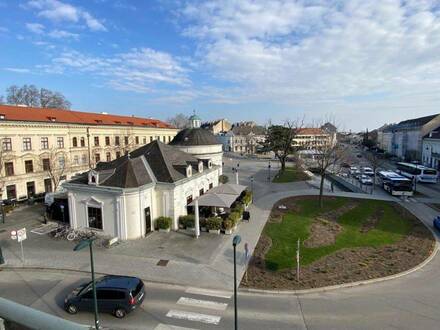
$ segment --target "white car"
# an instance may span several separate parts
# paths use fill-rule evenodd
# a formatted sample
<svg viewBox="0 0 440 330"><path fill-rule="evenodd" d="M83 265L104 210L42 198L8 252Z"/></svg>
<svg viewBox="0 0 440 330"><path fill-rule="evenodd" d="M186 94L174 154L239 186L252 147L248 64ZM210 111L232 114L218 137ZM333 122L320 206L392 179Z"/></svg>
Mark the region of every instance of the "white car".
<svg viewBox="0 0 440 330"><path fill-rule="evenodd" d="M359 171L357 167L353 166L351 166L349 171L351 175L353 175L358 171Z"/></svg>
<svg viewBox="0 0 440 330"><path fill-rule="evenodd" d="M364 185L372 185L373 183L373 182L372 178L366 175L361 175L359 178L359 182Z"/></svg>
<svg viewBox="0 0 440 330"><path fill-rule="evenodd" d="M372 168L368 167L364 167L362 171L363 174L369 176L374 176L374 172Z"/></svg>

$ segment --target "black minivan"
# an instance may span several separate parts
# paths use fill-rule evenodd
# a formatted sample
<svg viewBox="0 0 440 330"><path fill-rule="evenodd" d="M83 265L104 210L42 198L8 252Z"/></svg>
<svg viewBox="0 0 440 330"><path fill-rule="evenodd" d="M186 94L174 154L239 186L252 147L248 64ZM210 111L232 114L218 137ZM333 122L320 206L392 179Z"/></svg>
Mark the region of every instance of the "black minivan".
<svg viewBox="0 0 440 330"><path fill-rule="evenodd" d="M140 306L144 300L145 294L144 283L139 278L126 276L107 275L96 280L96 285L98 312L102 312L111 313L118 318L123 318L128 313ZM65 310L71 314L75 314L79 311L94 311L94 303L93 298L92 281L75 289L65 298L64 305Z"/></svg>

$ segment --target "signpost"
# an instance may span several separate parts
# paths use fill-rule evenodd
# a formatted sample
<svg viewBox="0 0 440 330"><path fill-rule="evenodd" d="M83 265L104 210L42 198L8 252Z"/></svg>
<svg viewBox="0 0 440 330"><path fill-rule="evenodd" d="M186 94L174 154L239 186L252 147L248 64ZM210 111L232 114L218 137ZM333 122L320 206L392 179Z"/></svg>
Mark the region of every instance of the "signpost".
<svg viewBox="0 0 440 330"><path fill-rule="evenodd" d="M23 229L16 230L12 230L11 233L11 239L13 240L17 240L18 243L20 243L21 249L22 262L25 263L23 245L23 241L27 239L27 235L26 228L21 228Z"/></svg>
<svg viewBox="0 0 440 330"><path fill-rule="evenodd" d="M298 237L297 246L296 260L297 266L297 280L299 283L300 276L299 278L300 274L300 240Z"/></svg>

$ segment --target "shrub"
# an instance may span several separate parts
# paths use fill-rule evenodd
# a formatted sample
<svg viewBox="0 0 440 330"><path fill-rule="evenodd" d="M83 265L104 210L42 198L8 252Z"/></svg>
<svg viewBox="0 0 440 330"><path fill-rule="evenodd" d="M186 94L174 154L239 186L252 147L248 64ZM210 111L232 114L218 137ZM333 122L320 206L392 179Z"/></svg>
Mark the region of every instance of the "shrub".
<svg viewBox="0 0 440 330"><path fill-rule="evenodd" d="M223 223L223 228L226 230L230 230L234 227L234 223L231 220L227 219L228 220L224 220Z"/></svg>
<svg viewBox="0 0 440 330"><path fill-rule="evenodd" d="M217 230L221 229L222 225L222 219L218 217L211 217L207 219L207 226L208 230Z"/></svg>
<svg viewBox="0 0 440 330"><path fill-rule="evenodd" d="M172 219L170 217L166 217L160 216L162 217L157 218L156 223L159 229L168 229L171 227Z"/></svg>
<svg viewBox="0 0 440 330"><path fill-rule="evenodd" d="M195 216L192 214L188 214L190 215L180 216L179 219L179 225L183 226L185 228L194 228L195 220Z"/></svg>
<svg viewBox="0 0 440 330"><path fill-rule="evenodd" d="M243 197L242 201L247 205L251 203L252 199L252 192L248 191L246 191Z"/></svg>
<svg viewBox="0 0 440 330"><path fill-rule="evenodd" d="M237 202L235 206L232 210L232 212L238 212L240 215L241 216L244 211L244 207L242 203L238 202Z"/></svg>
<svg viewBox="0 0 440 330"><path fill-rule="evenodd" d="M228 217L228 220L232 222L235 227L236 222L237 223L241 216L239 212L231 212Z"/></svg>
<svg viewBox="0 0 440 330"><path fill-rule="evenodd" d="M219 176L219 182L223 184L226 184L229 180L229 179L225 174L224 176L223 174Z"/></svg>

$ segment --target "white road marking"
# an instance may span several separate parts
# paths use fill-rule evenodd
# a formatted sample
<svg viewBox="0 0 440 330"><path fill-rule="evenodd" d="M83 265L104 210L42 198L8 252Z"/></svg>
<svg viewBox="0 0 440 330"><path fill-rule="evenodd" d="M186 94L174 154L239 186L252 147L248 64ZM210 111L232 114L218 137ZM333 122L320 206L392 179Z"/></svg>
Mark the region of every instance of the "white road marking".
<svg viewBox="0 0 440 330"><path fill-rule="evenodd" d="M154 329L155 330L196 330L198 329L182 327L173 325L159 323Z"/></svg>
<svg viewBox="0 0 440 330"><path fill-rule="evenodd" d="M222 311L226 310L227 306L227 303L221 303L213 301L200 300L186 297L181 297L177 302L177 304L182 305L211 309L215 310Z"/></svg>
<svg viewBox="0 0 440 330"><path fill-rule="evenodd" d="M201 295L217 297L222 298L229 299L232 297L232 293L225 291L210 290L206 289L194 288L188 288L185 292L190 294L194 294Z"/></svg>
<svg viewBox="0 0 440 330"><path fill-rule="evenodd" d="M181 311L177 310L170 310L166 315L167 317L186 320L193 321L202 322L202 323L218 325L220 321L221 317L217 316L210 315L197 313Z"/></svg>

